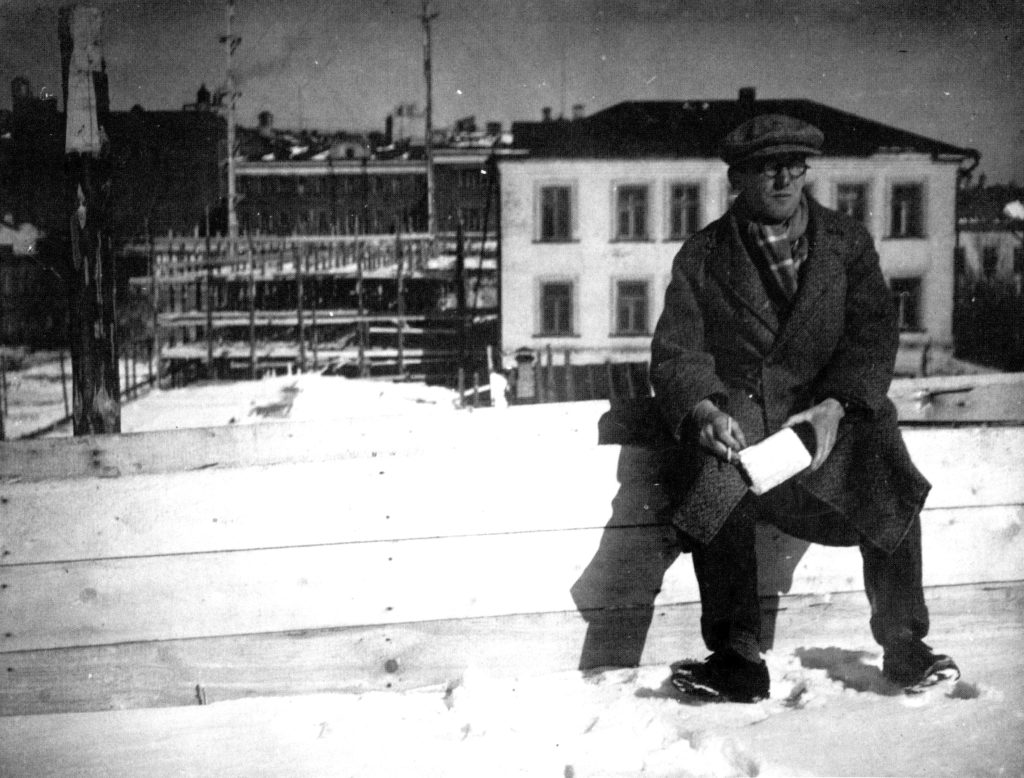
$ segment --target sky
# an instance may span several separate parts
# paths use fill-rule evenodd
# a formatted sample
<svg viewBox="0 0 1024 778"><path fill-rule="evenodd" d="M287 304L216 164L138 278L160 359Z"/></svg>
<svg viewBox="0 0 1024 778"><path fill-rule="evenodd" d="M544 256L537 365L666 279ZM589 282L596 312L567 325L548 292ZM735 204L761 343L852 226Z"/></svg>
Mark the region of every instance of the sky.
<svg viewBox="0 0 1024 778"><path fill-rule="evenodd" d="M982 153L980 169L991 183L1024 183L1024 3L1014 0L530 0L432 0L434 126L444 126L471 114L479 121L539 120L543 106L568 116L577 102L590 114L624 100L732 99L740 87L753 86L763 98L806 98ZM384 119L399 103L424 103L422 0L235 0L235 32L243 38L235 56L239 124L254 126L259 111L270 110L278 127L363 130L383 128ZM225 0L93 0L104 12L103 42L114 108L174 109L192 101L200 82L213 89L224 82ZM0 9L0 76L6 85L18 74L30 79L34 89L61 93L56 11L67 0L4 0ZM10 107L10 91L0 88L0 108Z"/></svg>

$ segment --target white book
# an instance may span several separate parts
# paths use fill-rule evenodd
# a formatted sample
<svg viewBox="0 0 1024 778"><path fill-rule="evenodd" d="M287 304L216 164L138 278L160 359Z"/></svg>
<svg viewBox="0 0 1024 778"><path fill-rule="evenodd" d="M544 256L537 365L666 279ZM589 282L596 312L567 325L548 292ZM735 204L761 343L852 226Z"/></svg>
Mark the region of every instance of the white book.
<svg viewBox="0 0 1024 778"><path fill-rule="evenodd" d="M750 488L757 496L762 494L806 469L811 464L812 456L802 439L793 428L786 427L758 443L742 450L737 454L738 466Z"/></svg>

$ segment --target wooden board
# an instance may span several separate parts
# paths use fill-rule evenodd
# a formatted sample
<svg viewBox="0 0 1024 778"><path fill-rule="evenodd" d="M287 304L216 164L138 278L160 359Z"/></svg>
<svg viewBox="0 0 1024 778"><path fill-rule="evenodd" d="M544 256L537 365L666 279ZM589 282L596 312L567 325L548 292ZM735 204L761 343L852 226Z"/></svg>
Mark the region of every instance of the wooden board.
<svg viewBox="0 0 1024 778"><path fill-rule="evenodd" d="M412 689L451 682L473 667L501 677L532 676L575 668L668 663L687 656L700 657L706 653L699 634L699 606L692 604L587 614L588 621L577 611L240 636L3 653L0 671L7 673L0 689L0 716L114 709L196 705L199 685L209 703L255 696ZM824 597L811 595L762 600L763 618L771 633L763 648L790 651L801 646L842 645L871 648L866 598L859 592ZM938 647L949 633L1014 635L1024 650L1024 585L939 587L925 591Z"/></svg>
<svg viewBox="0 0 1024 778"><path fill-rule="evenodd" d="M599 418L609 407L607 400L572 403L559 403L398 418L365 418L325 422L275 422L214 428L175 430L113 436L0 442L0 480L34 480L186 471L198 468L252 466L368 456L386 456L481 446L500 457L502 450L516 451L521 444L539 449L555 445L595 445ZM894 381L890 394L902 402L901 415L911 421L920 421L914 394L929 388L941 391L956 387L941 379ZM1001 435L977 427L958 430L966 441L979 439L1001 451L1006 440L1012 451L1020 452L1020 424ZM1024 393L1024 375L1013 374L999 381L970 377L979 390L1009 393L1013 402ZM928 450L912 444L911 439L928 430L909 430L907 436L912 455L928 458Z"/></svg>
<svg viewBox="0 0 1024 778"><path fill-rule="evenodd" d="M336 545L15 565L0 568L4 622L0 651L432 620L607 607L694 602L699 598L688 560L679 560L672 531L653 526L549 531L340 544ZM1020 532L1024 506L930 510L924 517L926 586L1024 579L1024 533ZM810 546L769 530L768 542L779 565L761 564L765 592L821 593L861 589L861 559L856 549Z"/></svg>
<svg viewBox="0 0 1024 778"><path fill-rule="evenodd" d="M5 516L0 539L0 564L27 563L386 540L562 529L603 527L609 520L618 488L615 473L619 452L613 447L593 447L566 465L564 449L540 449L527 460L515 463L515 482L510 483L507 470L485 457L474 457L468 452L438 452L431 456L352 459L261 467L145 475L116 479L73 479L60 482L0 484ZM665 501L659 488L650 483L632 485L628 511L621 505L622 523L654 523L653 512ZM543 484L543 501L536 502L533 487ZM516 484L530 484L530 489L517 489Z"/></svg>
<svg viewBox="0 0 1024 778"><path fill-rule="evenodd" d="M894 381L888 394L896 405L901 422L919 424L952 423L1024 423L1024 375L1017 373L994 373L989 374L954 376L940 376Z"/></svg>
<svg viewBox="0 0 1024 778"><path fill-rule="evenodd" d="M169 430L129 434L0 442L0 480L25 481L86 477L115 477L140 474L364 457L385 457L397 454L429 453L499 441L538 448L548 445L590 446L597 443L597 420L609 405L604 401L497 409L480 409L396 417L383 416L312 422L273 422L212 428Z"/></svg>
<svg viewBox="0 0 1024 778"><path fill-rule="evenodd" d="M610 522L620 526L652 524L667 500L656 482L660 460L658 453L634 447L600 446L564 441L534 448L529 457L503 456L501 447L436 450L428 454L349 458L254 467L212 468L117 478L82 478L59 481L0 483L4 519L0 534L0 565L171 554L560 529L600 528ZM1024 469L1018 461L1024 446L1023 428L908 429L905 438L919 466L934 484L926 506L930 508L1024 504Z"/></svg>

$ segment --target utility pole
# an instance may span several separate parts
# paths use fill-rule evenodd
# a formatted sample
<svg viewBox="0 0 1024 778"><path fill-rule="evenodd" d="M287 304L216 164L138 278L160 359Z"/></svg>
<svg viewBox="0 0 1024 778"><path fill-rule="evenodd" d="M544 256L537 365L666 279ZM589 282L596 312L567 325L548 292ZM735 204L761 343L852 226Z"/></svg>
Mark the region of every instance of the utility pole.
<svg viewBox="0 0 1024 778"><path fill-rule="evenodd" d="M233 22L235 14L234 0L227 0L225 9L226 33L219 38L225 49L225 95L227 102L227 218L229 262L234 262L238 232L238 224L236 206L235 150L236 99L239 94L236 89L233 67L233 55L242 39L233 33Z"/></svg>
<svg viewBox="0 0 1024 778"><path fill-rule="evenodd" d="M421 14L420 18L424 32L424 70L426 89L425 129L425 144L427 179L427 199L428 233L432 236L436 234L436 220L434 198L435 183L434 178L432 131L432 59L431 22L439 15L431 12L431 0L422 0Z"/></svg>
<svg viewBox="0 0 1024 778"><path fill-rule="evenodd" d="M120 390L116 320L116 277L109 217L111 173L109 142L104 128L109 118L109 99L101 39L101 14L98 9L70 6L60 11L58 26L65 102L65 201L68 208L69 272L73 390L73 435L118 434L121 427Z"/></svg>

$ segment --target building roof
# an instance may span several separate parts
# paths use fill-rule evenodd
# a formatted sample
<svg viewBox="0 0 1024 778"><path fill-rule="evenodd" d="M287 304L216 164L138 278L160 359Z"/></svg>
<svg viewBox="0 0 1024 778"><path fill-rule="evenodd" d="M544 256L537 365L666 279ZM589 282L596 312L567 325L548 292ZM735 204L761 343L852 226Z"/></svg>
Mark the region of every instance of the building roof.
<svg viewBox="0 0 1024 778"><path fill-rule="evenodd" d="M619 157L717 158L719 140L743 121L757 114L782 113L808 122L820 128L825 136L823 155L864 157L880 153L912 152L929 154L932 158L979 159L977 150L960 147L903 130L805 99L755 99L742 91L740 100L640 101L622 102L584 118L559 119L537 122L518 122L513 125L514 147L528 151L530 157Z"/></svg>

